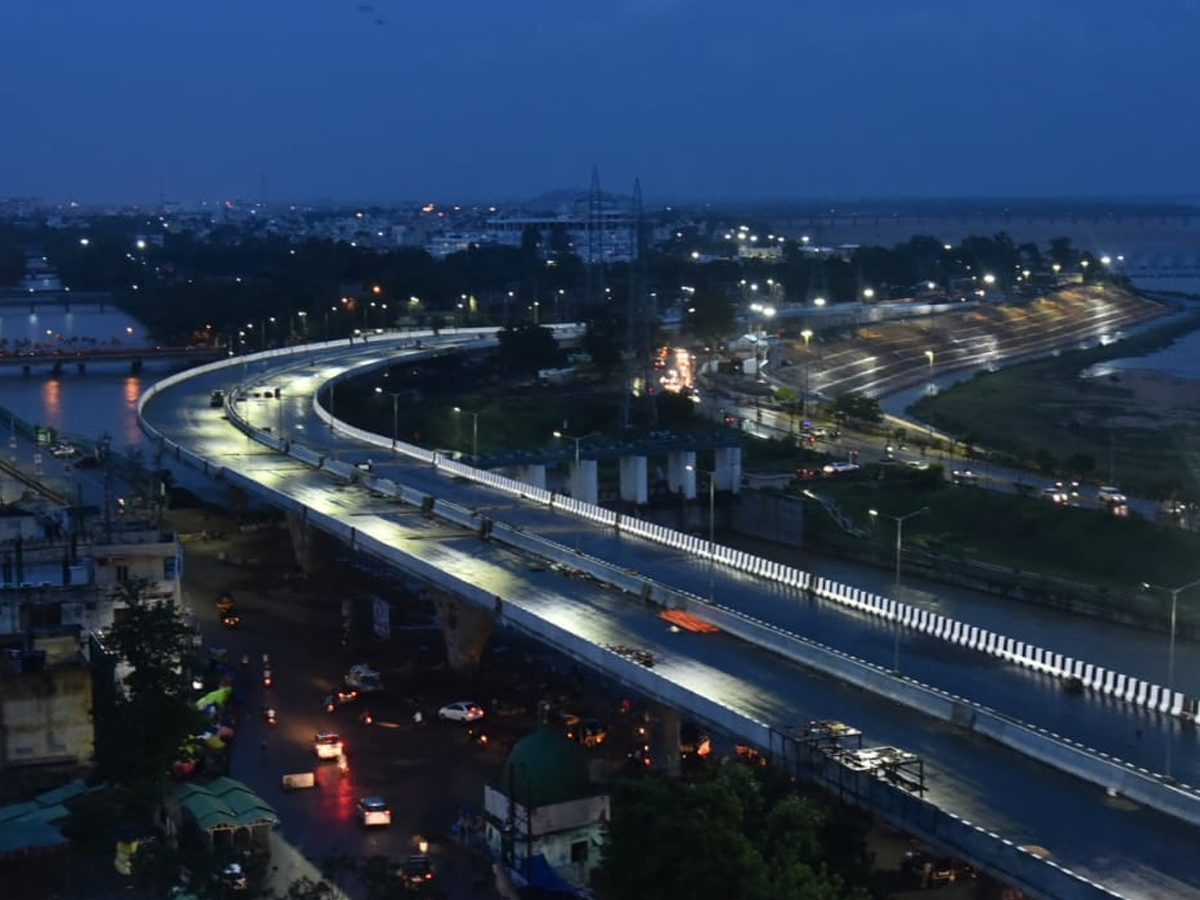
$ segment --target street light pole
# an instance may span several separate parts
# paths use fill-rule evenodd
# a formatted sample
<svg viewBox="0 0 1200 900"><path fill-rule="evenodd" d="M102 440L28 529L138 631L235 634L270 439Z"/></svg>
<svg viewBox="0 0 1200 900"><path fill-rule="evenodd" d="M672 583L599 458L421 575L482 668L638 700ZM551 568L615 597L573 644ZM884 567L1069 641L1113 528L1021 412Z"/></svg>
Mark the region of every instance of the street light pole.
<svg viewBox="0 0 1200 900"><path fill-rule="evenodd" d="M901 583L902 544L903 536L903 523L909 519L928 511L929 507L922 508L901 516L882 514L885 518L892 519L896 524L895 559L895 573L894 590L896 602L899 602L899 590ZM898 615L894 623L893 662L892 673L896 675L900 674L899 656L900 652L900 620ZM874 510L869 510L872 516L882 515Z"/></svg>
<svg viewBox="0 0 1200 900"><path fill-rule="evenodd" d="M460 407L454 407L455 414L466 414L472 416L472 460L478 460L478 420L479 412L473 412L461 409Z"/></svg>
<svg viewBox="0 0 1200 900"><path fill-rule="evenodd" d="M686 466L687 469L699 474L706 474L709 479L709 534L708 601L711 604L715 602L715 471L699 469L693 466Z"/></svg>
<svg viewBox="0 0 1200 900"><path fill-rule="evenodd" d="M600 434L601 433L596 431L580 436L573 436L561 431L555 430L552 435L557 439L567 439L574 442L574 476L576 480L576 488L578 488L578 482L580 478L581 450L580 451L582 441ZM575 552L579 553L579 531L575 530Z"/></svg>
<svg viewBox="0 0 1200 900"><path fill-rule="evenodd" d="M1187 584L1173 589L1147 583L1143 583L1144 588L1155 588L1169 593L1171 598L1167 680L1166 687L1169 699L1173 691L1178 598L1180 594L1200 584L1200 578ZM1172 736L1169 732L1166 737L1166 745L1164 779L1169 783L1173 780L1171 775L1172 761Z"/></svg>
<svg viewBox="0 0 1200 900"><path fill-rule="evenodd" d="M396 392L386 391L382 388L377 386L374 391L378 394L391 396L392 402L393 421L392 438L392 444L391 449L395 452L398 439L398 399L401 392Z"/></svg>

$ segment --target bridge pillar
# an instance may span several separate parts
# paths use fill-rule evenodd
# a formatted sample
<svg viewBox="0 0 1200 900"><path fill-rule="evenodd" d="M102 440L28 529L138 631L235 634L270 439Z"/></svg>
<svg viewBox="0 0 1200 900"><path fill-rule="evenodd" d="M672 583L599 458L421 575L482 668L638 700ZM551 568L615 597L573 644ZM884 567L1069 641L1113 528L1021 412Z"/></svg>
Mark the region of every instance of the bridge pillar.
<svg viewBox="0 0 1200 900"><path fill-rule="evenodd" d="M695 466L696 462L696 451L688 450L686 451L671 451L668 456L668 487L674 493L682 493L683 497L688 500L695 499L697 495Z"/></svg>
<svg viewBox="0 0 1200 900"><path fill-rule="evenodd" d="M143 361L140 359L134 359L131 366L132 374L137 375L141 373L143 369Z"/></svg>
<svg viewBox="0 0 1200 900"><path fill-rule="evenodd" d="M77 362L77 373L81 375L85 374L86 370L86 364L83 362Z"/></svg>
<svg viewBox="0 0 1200 900"><path fill-rule="evenodd" d="M518 480L538 488L545 489L546 485L546 466L543 464L529 464L520 467L519 471Z"/></svg>
<svg viewBox="0 0 1200 900"><path fill-rule="evenodd" d="M714 468L716 489L731 492L735 494L740 492L741 480L741 460L742 452L740 446L730 448L718 448L715 452L715 464Z"/></svg>
<svg viewBox="0 0 1200 900"><path fill-rule="evenodd" d="M681 769L680 741L681 737L681 717L679 711L672 707L656 704L650 706L649 740L655 768L671 777L679 776Z"/></svg>
<svg viewBox="0 0 1200 900"><path fill-rule="evenodd" d="M322 570L330 557L329 549L332 539L309 524L305 513L295 513L290 511L284 514L293 549L294 557L299 568L307 575Z"/></svg>
<svg viewBox="0 0 1200 900"><path fill-rule="evenodd" d="M569 488L572 497L582 502L594 505L598 504L598 484L597 461L588 459L580 459L578 469L572 463Z"/></svg>
<svg viewBox="0 0 1200 900"><path fill-rule="evenodd" d="M453 595L433 588L432 599L440 620L446 647L448 664L452 671L460 673L471 673L478 667L484 649L494 627L497 611L480 608Z"/></svg>
<svg viewBox="0 0 1200 900"><path fill-rule="evenodd" d="M619 463L620 491L620 500L641 505L648 503L647 461L645 456L632 456L620 456Z"/></svg>
<svg viewBox="0 0 1200 900"><path fill-rule="evenodd" d="M52 366L52 374L57 377L62 375L62 363L59 361L55 361Z"/></svg>
<svg viewBox="0 0 1200 900"><path fill-rule="evenodd" d="M28 377L31 373L31 366L28 364L22 364L22 375Z"/></svg>

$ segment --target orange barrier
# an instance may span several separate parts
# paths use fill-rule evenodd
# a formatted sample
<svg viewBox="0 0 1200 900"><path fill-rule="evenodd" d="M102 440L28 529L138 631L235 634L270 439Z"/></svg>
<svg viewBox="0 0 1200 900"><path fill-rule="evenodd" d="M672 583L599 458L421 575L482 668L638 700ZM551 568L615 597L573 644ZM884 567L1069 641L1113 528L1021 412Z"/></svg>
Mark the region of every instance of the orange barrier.
<svg viewBox="0 0 1200 900"><path fill-rule="evenodd" d="M687 631L698 633L714 633L720 630L716 626L696 616L680 610L666 610L660 613L661 618Z"/></svg>

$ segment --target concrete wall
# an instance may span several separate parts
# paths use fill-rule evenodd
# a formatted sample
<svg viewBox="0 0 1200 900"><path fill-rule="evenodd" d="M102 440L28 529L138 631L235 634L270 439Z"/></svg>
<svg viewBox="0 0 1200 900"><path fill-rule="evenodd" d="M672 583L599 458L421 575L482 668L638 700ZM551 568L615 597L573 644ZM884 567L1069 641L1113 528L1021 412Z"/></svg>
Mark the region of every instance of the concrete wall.
<svg viewBox="0 0 1200 900"><path fill-rule="evenodd" d="M731 524L734 530L741 534L772 541L791 547L803 547L804 501L769 491L757 490L745 490L740 493L738 503L732 507Z"/></svg>
<svg viewBox="0 0 1200 900"><path fill-rule="evenodd" d="M80 766L88 765L94 752L94 731L91 719L92 697L92 672L86 665L47 667L44 671L15 674L5 673L0 680L0 762L6 767L62 762Z"/></svg>

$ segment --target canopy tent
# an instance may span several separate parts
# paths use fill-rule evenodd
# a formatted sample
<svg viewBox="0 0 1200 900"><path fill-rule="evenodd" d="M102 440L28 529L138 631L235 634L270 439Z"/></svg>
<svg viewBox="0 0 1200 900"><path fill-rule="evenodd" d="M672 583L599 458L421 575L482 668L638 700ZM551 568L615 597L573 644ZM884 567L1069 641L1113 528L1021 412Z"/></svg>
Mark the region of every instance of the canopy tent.
<svg viewBox="0 0 1200 900"><path fill-rule="evenodd" d="M275 810L242 782L222 776L205 785L188 782L176 785L176 796L181 806L202 830L212 834L219 831L234 831L241 828L271 828L278 824L280 820Z"/></svg>

